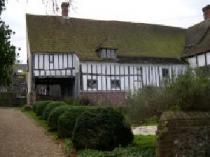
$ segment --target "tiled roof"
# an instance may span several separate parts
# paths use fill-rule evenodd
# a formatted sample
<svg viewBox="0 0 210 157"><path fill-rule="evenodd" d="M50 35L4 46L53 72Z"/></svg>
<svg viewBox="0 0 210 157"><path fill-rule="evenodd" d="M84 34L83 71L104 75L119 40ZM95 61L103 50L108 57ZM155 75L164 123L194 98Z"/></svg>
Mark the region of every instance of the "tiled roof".
<svg viewBox="0 0 210 157"><path fill-rule="evenodd" d="M114 21L104 21L83 19L73 18L66 18L59 16L44 16L26 15L28 37L30 45L30 49L32 53L37 52L37 53L48 52L74 52L78 55L81 60L99 60L101 59L97 56L96 49L100 47L106 47L117 48L118 50L117 52L119 56L140 57L148 57L171 58L178 58L182 55L183 49L185 42L185 30L180 28L149 24Z"/></svg>
<svg viewBox="0 0 210 157"><path fill-rule="evenodd" d="M191 27L187 30L186 44L185 47L184 52L184 56L191 56L196 54L210 51L210 19L206 19L208 20L202 21L202 22Z"/></svg>

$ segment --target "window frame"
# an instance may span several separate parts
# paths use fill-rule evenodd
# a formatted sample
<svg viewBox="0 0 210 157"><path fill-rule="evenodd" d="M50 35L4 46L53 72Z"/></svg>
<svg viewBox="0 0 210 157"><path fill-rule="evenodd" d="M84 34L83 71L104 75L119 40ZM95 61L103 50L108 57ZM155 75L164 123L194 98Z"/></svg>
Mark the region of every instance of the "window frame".
<svg viewBox="0 0 210 157"><path fill-rule="evenodd" d="M97 79L87 79L87 89L97 89L98 87L98 83ZM92 85L90 86L90 85L92 81ZM95 85L94 87L93 85L94 83Z"/></svg>
<svg viewBox="0 0 210 157"><path fill-rule="evenodd" d="M169 73L169 69L167 68L162 68L162 77L165 78L169 78L170 77Z"/></svg>
<svg viewBox="0 0 210 157"><path fill-rule="evenodd" d="M97 52L99 52L99 56L103 59L116 59L117 57L117 49L102 48Z"/></svg>
<svg viewBox="0 0 210 157"><path fill-rule="evenodd" d="M54 55L50 54L49 57L49 63L54 63Z"/></svg>
<svg viewBox="0 0 210 157"><path fill-rule="evenodd" d="M111 79L110 86L111 84L111 89L121 89L121 83L120 79Z"/></svg>

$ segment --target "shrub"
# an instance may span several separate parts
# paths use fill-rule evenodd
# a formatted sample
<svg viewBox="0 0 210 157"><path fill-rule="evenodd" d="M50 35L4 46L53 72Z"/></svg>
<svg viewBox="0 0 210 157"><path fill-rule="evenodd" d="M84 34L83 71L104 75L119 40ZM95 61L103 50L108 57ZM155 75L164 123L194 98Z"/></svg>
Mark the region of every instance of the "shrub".
<svg viewBox="0 0 210 157"><path fill-rule="evenodd" d="M22 111L31 111L32 109L32 107L27 105L26 105L22 107L21 110Z"/></svg>
<svg viewBox="0 0 210 157"><path fill-rule="evenodd" d="M52 101L37 101L33 103L32 107L34 112L39 116L41 116L42 115L44 110L47 105L48 104Z"/></svg>
<svg viewBox="0 0 210 157"><path fill-rule="evenodd" d="M91 102L88 98L84 97L76 98L77 99L70 97L65 97L64 100L64 102L70 105L75 106L86 106L92 104L90 105L95 105L92 103Z"/></svg>
<svg viewBox="0 0 210 157"><path fill-rule="evenodd" d="M16 93L10 92L4 92L6 93L2 92L4 93L0 93L0 106L7 107L16 106L20 106L20 104L17 104L16 101Z"/></svg>
<svg viewBox="0 0 210 157"><path fill-rule="evenodd" d="M48 104L47 105L44 110L42 114L43 119L47 120L51 111L55 108L59 106L66 105L68 105L66 103L59 101L55 101L53 102L52 102Z"/></svg>
<svg viewBox="0 0 210 157"><path fill-rule="evenodd" d="M50 128L54 130L55 129L57 129L57 127L59 116L65 112L67 112L70 107L71 106L65 105L61 105L63 106L59 106L53 109L50 113L48 119L48 123Z"/></svg>
<svg viewBox="0 0 210 157"><path fill-rule="evenodd" d="M73 107L72 107L67 111L60 116L58 120L58 132L60 137L71 137L72 135L73 130L77 117L85 111L89 109L89 107L81 106L75 106Z"/></svg>
<svg viewBox="0 0 210 157"><path fill-rule="evenodd" d="M177 105L181 110L186 111L210 111L210 82L209 77L205 75L205 68L204 71L202 69L198 69L195 73L190 71L185 74L185 75L179 77L176 82L169 85L166 90L173 95L173 98L169 103L170 106Z"/></svg>
<svg viewBox="0 0 210 157"><path fill-rule="evenodd" d="M120 145L125 146L132 142L133 138L133 134L132 133L129 125L125 122L124 117L120 113L116 111L111 108L98 108L100 109L96 109L82 113L78 118L75 125L73 132L72 139L74 146L78 149L85 149L83 148L102 150L111 150Z"/></svg>
<svg viewBox="0 0 210 157"><path fill-rule="evenodd" d="M64 102L70 105L75 106L75 104L79 104L79 101L78 103L74 101L76 101L74 98L70 97L65 97L64 100Z"/></svg>
<svg viewBox="0 0 210 157"><path fill-rule="evenodd" d="M168 102L167 102L170 98L169 99L169 94L167 95L165 95L165 90L164 88L152 87L148 86L150 87L145 87L140 91L134 95L131 95L127 100L127 108L123 110L123 113L125 113L128 120L130 122L133 124L138 124L146 123L147 119L151 118L152 117L160 117L161 113L168 109Z"/></svg>
<svg viewBox="0 0 210 157"><path fill-rule="evenodd" d="M168 110L178 111L182 110L183 111L210 111L210 80L208 76L206 76L207 71L202 69L198 69L195 71L190 71L190 70L183 75L181 75L173 82L169 83L164 87L147 87L143 89L134 95L131 96L127 101L127 110L123 110L129 120L133 123L145 123L148 118L155 117L159 118L162 113Z"/></svg>

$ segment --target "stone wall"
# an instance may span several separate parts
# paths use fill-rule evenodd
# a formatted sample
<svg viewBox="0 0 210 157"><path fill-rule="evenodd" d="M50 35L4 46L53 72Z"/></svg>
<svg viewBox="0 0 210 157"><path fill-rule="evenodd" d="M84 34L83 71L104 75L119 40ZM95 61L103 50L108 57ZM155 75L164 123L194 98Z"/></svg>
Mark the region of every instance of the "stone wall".
<svg viewBox="0 0 210 157"><path fill-rule="evenodd" d="M186 113L182 112L165 112L161 117L157 132L157 139L156 156L159 157L210 157L210 113L198 112L190 112Z"/></svg>
<svg viewBox="0 0 210 157"><path fill-rule="evenodd" d="M81 92L80 95L81 98L88 98L91 102L95 103L111 105L123 105L125 103L126 93L127 92L117 91L112 91L100 92L96 91L98 92Z"/></svg>

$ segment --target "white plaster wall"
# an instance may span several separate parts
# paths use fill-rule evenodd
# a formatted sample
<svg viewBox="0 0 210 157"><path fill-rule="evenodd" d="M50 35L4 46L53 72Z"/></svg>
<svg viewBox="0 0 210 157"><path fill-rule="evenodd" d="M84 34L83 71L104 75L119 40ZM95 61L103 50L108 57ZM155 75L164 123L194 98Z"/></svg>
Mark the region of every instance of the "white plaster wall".
<svg viewBox="0 0 210 157"><path fill-rule="evenodd" d="M97 91L95 90L101 91L108 90L106 91L113 90L134 91L140 89L144 86L157 86L157 87L161 86L164 82L163 78L162 77L162 69L168 69L169 78L171 79L173 78L175 79L178 75L182 74L187 70L188 66L189 65L183 64L165 64L167 65L161 64L131 64L109 63L87 62L81 62L82 79L83 89L81 90L88 91ZM89 89L87 86L87 81L88 79L92 79L97 80L98 88L96 89ZM120 88L118 89L112 89L111 86L111 80L119 80L120 82ZM140 73L140 77L136 75ZM137 69L142 69L140 70Z"/></svg>

